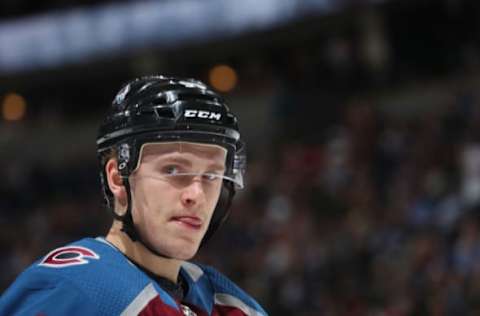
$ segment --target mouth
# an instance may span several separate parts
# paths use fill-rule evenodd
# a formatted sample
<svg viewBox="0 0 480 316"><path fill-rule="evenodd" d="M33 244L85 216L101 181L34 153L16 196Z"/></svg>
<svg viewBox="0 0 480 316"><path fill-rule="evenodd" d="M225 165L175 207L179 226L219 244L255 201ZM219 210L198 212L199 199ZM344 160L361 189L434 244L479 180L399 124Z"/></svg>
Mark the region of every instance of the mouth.
<svg viewBox="0 0 480 316"><path fill-rule="evenodd" d="M175 216L171 218L171 221L176 223L180 225L185 228L195 230L199 230L202 228L203 222L201 219L195 216L190 216L185 215L181 216Z"/></svg>

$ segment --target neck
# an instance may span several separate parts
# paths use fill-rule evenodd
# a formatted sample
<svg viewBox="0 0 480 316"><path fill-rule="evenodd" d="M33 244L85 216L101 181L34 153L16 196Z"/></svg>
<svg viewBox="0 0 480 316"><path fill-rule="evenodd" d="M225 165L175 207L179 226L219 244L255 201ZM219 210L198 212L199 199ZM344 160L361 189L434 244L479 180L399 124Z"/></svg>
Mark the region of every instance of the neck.
<svg viewBox="0 0 480 316"><path fill-rule="evenodd" d="M109 232L106 237L106 240L113 244L116 247L125 255L133 261L156 275L166 278L176 283L178 278L180 268L182 261L180 260L161 257L151 252L142 244L138 242L133 242L125 233L121 231L122 223L114 219L114 222Z"/></svg>

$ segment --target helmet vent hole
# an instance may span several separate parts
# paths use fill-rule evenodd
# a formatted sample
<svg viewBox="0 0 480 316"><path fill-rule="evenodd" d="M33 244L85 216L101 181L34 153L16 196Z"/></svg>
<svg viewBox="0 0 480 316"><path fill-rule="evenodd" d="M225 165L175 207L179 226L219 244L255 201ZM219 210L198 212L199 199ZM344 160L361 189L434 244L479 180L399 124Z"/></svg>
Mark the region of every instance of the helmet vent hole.
<svg viewBox="0 0 480 316"><path fill-rule="evenodd" d="M165 118L175 118L174 114L171 108L167 107L157 107L155 110L157 114L158 117Z"/></svg>
<svg viewBox="0 0 480 316"><path fill-rule="evenodd" d="M153 105L156 106L160 105L164 105L168 103L166 96L157 96L152 102Z"/></svg>
<svg viewBox="0 0 480 316"><path fill-rule="evenodd" d="M195 101L193 100L205 101L213 103L219 103L220 100L216 97L206 94L191 93L187 93L183 92L184 93L178 94L178 99L182 101Z"/></svg>

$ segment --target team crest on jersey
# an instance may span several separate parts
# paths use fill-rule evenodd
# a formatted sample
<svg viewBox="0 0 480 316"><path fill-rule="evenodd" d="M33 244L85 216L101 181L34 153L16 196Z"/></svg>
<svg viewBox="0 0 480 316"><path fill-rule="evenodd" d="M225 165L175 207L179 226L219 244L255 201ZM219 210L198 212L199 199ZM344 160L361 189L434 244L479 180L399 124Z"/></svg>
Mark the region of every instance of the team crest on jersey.
<svg viewBox="0 0 480 316"><path fill-rule="evenodd" d="M57 268L61 268L76 265L81 265L89 263L89 259L97 259L97 260L101 257L93 251L87 248L79 246L67 246L65 247L57 248L46 255L44 259L37 265L42 266Z"/></svg>

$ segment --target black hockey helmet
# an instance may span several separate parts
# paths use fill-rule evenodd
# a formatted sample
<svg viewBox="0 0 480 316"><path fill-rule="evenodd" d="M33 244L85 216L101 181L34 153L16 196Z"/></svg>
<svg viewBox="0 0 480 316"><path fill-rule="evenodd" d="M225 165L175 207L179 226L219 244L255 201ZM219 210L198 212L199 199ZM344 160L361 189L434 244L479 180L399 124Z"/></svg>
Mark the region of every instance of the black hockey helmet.
<svg viewBox="0 0 480 316"><path fill-rule="evenodd" d="M142 145L147 143L180 141L220 145L227 150L226 169L227 180L223 181L222 191L203 242L209 239L227 217L230 205L236 189L243 188L243 177L246 165L245 148L241 140L236 118L230 111L223 98L203 83L197 80L160 76L149 76L135 79L123 86L112 102L112 106L100 127L97 139L97 154L99 159L101 183L107 205L112 211L115 217L123 222L123 230L134 240L139 240L152 250L139 236L134 226L131 213L131 195L128 177L138 167ZM105 163L112 155L116 155L119 170L126 188L128 199L128 206L125 214L119 216L113 208L113 195L108 186L106 179Z"/></svg>

